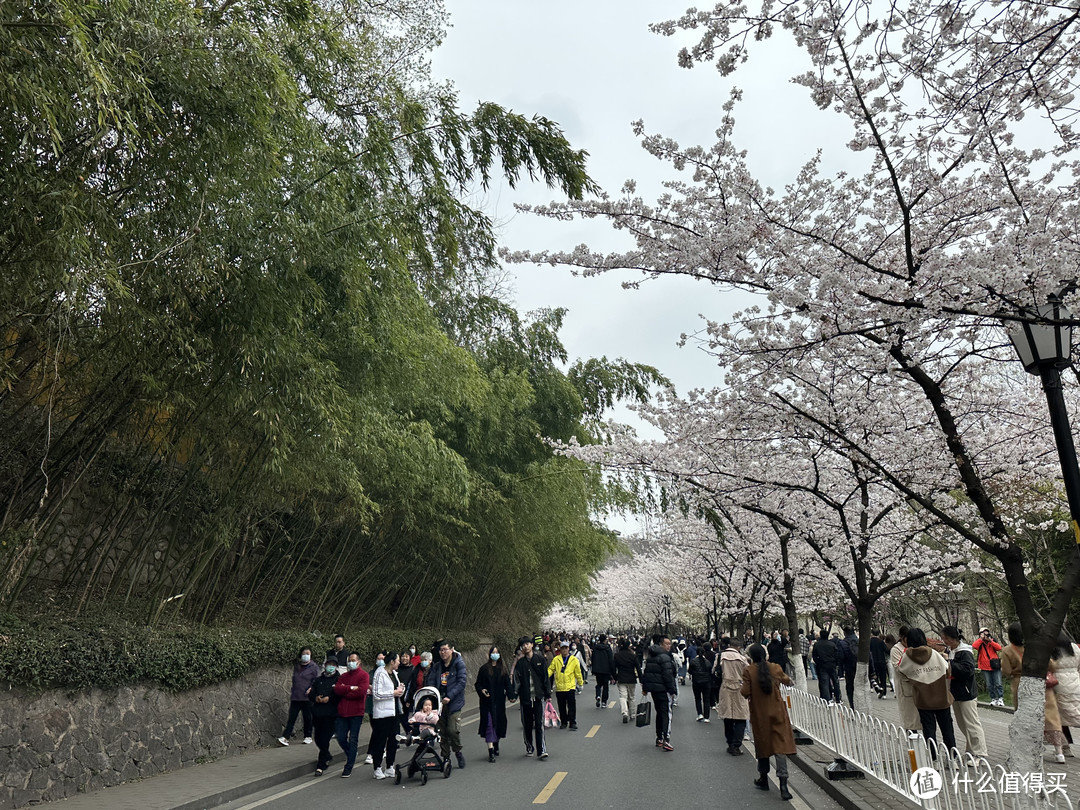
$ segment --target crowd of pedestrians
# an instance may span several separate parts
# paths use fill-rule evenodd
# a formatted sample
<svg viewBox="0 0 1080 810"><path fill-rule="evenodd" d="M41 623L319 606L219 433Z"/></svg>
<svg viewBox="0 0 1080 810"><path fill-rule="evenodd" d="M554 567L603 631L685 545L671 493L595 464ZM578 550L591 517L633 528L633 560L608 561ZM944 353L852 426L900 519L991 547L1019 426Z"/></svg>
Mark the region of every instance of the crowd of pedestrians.
<svg viewBox="0 0 1080 810"><path fill-rule="evenodd" d="M509 661L495 645L472 682L479 701L478 734L484 739L489 763L496 763L508 731L509 707L516 703L526 756L547 759L549 730L578 730L578 700L592 676L596 709L617 705L624 723L644 724L647 711L653 714L656 748L672 752L671 719L682 688L691 688L697 722L710 723L714 715L723 721L727 754L740 757L751 733L757 759L757 788L767 789L772 758L784 800L788 798L786 757L796 750L780 687L794 681L793 648L800 653L806 677L817 682L821 699L842 703L841 677L849 704L854 706L859 638L846 626L842 635L821 629L816 638L802 629L793 643L785 630L757 640L749 631L743 638L681 639L658 634L648 639L630 634L616 638L548 633L521 637ZM331 744L334 739L346 758L341 777L351 776L358 754L364 717L371 718L365 761L376 779L394 777L399 741L406 739L417 715L436 723L441 758L465 768L460 719L470 678L465 662L450 640L440 640L428 651L379 652L370 671L339 634L319 665L309 647L300 650L293 670L288 717L279 742L288 745L300 720L304 742L317 747L316 774L322 774L331 762ZM957 626L942 627L937 641L918 628L900 627L897 636L873 633L870 640L869 683L881 700L894 693L902 726L950 748L956 746L956 728L973 756L986 757L986 741L977 710L977 675L983 676L992 705L1003 705L1003 678L1011 678L1014 707L1023 656L1023 639L1018 623L1008 627L1008 645L997 642L987 627L971 645ZM1063 634L1054 652L1047 677L1044 738L1060 763L1071 754L1071 728L1080 725L1080 648ZM437 688L442 704L413 706L413 695L424 686Z"/></svg>

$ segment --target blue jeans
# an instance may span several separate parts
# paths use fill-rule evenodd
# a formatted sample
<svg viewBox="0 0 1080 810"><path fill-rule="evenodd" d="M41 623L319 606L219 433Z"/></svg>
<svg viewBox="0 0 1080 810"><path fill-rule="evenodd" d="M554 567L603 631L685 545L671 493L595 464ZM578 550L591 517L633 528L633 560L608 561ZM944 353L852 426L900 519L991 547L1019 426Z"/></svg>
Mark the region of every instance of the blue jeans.
<svg viewBox="0 0 1080 810"><path fill-rule="evenodd" d="M338 743L346 754L346 761L343 772L350 773L353 767L357 754L359 733L365 716L361 715L356 717L338 717L335 724L336 738Z"/></svg>
<svg viewBox="0 0 1080 810"><path fill-rule="evenodd" d="M985 677L989 696L991 700L999 700L1003 699L1003 685L1002 674L1000 670L994 670L980 670Z"/></svg>

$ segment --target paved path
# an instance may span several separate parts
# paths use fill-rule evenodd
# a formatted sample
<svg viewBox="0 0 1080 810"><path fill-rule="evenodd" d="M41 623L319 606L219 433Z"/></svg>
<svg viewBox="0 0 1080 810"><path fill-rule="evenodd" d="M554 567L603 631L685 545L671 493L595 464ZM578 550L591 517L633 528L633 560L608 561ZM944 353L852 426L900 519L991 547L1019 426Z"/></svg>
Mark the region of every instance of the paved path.
<svg viewBox="0 0 1080 810"><path fill-rule="evenodd" d="M724 752L723 722L696 723L692 705L675 708L672 735L674 753L655 748L653 731L623 723L613 700L605 710L595 708L589 686L579 700L579 732L550 731L548 741L550 756L546 761L525 757L517 709L510 709L509 733L496 764L487 763L485 745L478 735L474 694L465 710L462 732L467 768L453 771L450 779L432 778L424 786L415 778L398 787L390 780L372 780L372 768L358 762L351 779L339 779L343 758L332 743L335 759L326 775L314 776L314 747L294 744L286 748L271 748L45 805L56 810L203 810L217 806L229 810L254 810L259 807L293 810L296 806L352 805L369 806L374 802L430 801L449 810L487 806L524 807L543 802L557 807L632 808L655 806L759 808L764 800L781 806L775 779L768 795L750 784L757 774L751 743L747 743L745 756L731 757ZM789 783L797 799L786 806L791 810L842 810L840 806L793 764Z"/></svg>

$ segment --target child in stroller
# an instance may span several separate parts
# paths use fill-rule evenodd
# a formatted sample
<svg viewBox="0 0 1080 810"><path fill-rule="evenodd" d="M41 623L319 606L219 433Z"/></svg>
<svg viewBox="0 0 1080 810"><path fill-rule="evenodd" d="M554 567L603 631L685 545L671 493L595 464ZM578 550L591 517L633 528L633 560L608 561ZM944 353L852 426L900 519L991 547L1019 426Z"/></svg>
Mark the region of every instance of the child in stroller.
<svg viewBox="0 0 1080 810"><path fill-rule="evenodd" d="M438 709L441 705L441 695L436 687L423 687L414 694L413 704L418 709L411 718L412 734L406 736L405 746L418 745L406 768L405 778L410 778L415 774L419 773L422 784L426 784L429 771L439 771L448 779L452 770L451 762L447 759L443 759L439 751L440 738L437 726L440 716ZM400 784L403 778L402 767L396 770L395 784Z"/></svg>

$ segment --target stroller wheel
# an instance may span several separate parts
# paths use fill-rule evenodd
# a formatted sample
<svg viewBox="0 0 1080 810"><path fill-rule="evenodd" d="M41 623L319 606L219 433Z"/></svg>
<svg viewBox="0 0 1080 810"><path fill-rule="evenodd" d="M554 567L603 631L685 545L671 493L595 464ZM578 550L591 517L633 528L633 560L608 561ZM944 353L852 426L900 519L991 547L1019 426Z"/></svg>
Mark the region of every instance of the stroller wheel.
<svg viewBox="0 0 1080 810"><path fill-rule="evenodd" d="M444 778L450 778L452 771L452 767L451 763L448 759L444 764L443 769L443 774Z"/></svg>
<svg viewBox="0 0 1080 810"><path fill-rule="evenodd" d="M396 769L395 780L395 785L400 785L403 778L401 768Z"/></svg>
<svg viewBox="0 0 1080 810"><path fill-rule="evenodd" d="M422 785L426 784L428 777L426 771L421 771L420 774L421 779L421 783Z"/></svg>

